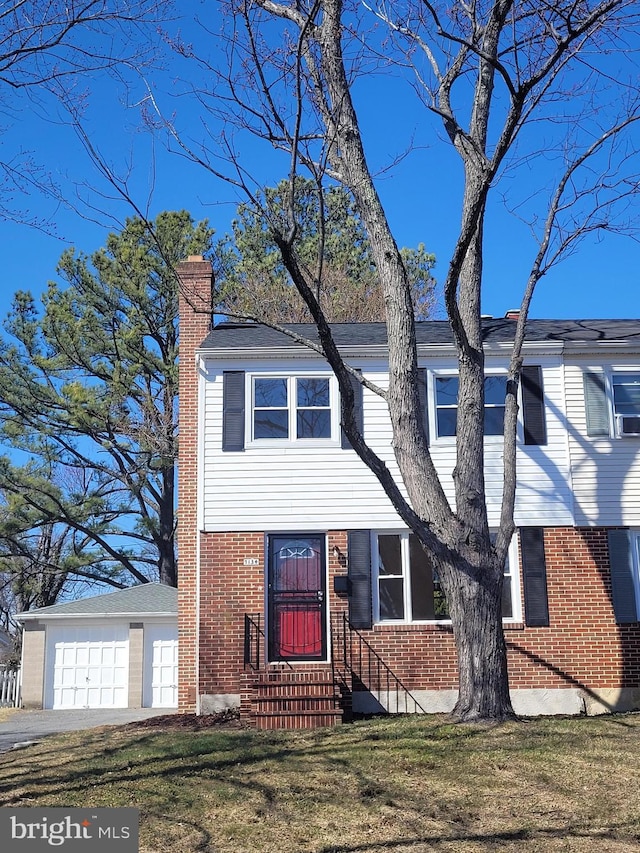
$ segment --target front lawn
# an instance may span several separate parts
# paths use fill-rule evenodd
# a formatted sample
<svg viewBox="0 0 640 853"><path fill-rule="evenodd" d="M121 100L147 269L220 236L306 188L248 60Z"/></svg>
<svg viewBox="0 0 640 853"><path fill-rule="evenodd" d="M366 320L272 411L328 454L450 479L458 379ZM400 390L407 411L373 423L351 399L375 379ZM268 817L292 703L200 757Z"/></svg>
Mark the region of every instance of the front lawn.
<svg viewBox="0 0 640 853"><path fill-rule="evenodd" d="M387 718L309 732L264 733L224 727L196 731L155 729L132 726L85 731L44 741L39 745L0 756L0 804L7 806L133 806L140 809L142 853L263 853L483 853L487 851L620 853L640 849L640 715L594 718L542 719L492 728L451 725L440 717Z"/></svg>

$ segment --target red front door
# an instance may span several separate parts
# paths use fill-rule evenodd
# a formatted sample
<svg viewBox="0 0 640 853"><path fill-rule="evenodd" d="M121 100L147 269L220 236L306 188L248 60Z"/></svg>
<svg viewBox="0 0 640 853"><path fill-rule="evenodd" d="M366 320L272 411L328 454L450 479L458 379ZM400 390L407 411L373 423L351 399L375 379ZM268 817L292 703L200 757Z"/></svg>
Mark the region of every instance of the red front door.
<svg viewBox="0 0 640 853"><path fill-rule="evenodd" d="M326 645L324 536L295 535L269 537L269 573L268 584L269 606L269 660L322 660L326 658Z"/></svg>

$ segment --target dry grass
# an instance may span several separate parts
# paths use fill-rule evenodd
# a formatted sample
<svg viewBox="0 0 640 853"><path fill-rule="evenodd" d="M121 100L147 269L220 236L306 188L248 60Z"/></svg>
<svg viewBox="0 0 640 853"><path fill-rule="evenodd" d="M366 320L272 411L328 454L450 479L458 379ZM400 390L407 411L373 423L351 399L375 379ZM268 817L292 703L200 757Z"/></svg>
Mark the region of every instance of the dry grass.
<svg viewBox="0 0 640 853"><path fill-rule="evenodd" d="M0 707L0 723L4 723L15 713L17 709L13 708L5 707Z"/></svg>
<svg viewBox="0 0 640 853"><path fill-rule="evenodd" d="M640 715L583 719L544 719L492 728L450 725L436 717L383 719L312 732L266 733L221 728L197 732L151 730L132 726L88 731L53 739L18 753L0 756L0 804L7 806L135 806L141 811L141 852L150 853L201 851L208 853L419 853L484 853L488 851L621 853L640 849Z"/></svg>

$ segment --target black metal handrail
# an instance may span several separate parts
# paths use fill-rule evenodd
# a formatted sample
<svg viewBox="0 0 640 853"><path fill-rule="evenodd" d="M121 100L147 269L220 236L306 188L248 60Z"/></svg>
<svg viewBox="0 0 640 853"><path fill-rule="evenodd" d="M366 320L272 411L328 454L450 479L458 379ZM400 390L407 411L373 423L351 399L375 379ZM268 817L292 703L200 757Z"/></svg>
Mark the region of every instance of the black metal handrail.
<svg viewBox="0 0 640 853"><path fill-rule="evenodd" d="M333 614L332 623L332 638L334 666L340 662L351 678L353 688L361 687L374 694L386 694L388 712L391 696L395 696L395 712L400 713L426 713L424 708L366 639L351 624L346 613Z"/></svg>
<svg viewBox="0 0 640 853"><path fill-rule="evenodd" d="M258 670L262 668L261 648L265 637L264 631L261 626L261 614L244 614L244 665L245 669L248 667L254 670Z"/></svg>

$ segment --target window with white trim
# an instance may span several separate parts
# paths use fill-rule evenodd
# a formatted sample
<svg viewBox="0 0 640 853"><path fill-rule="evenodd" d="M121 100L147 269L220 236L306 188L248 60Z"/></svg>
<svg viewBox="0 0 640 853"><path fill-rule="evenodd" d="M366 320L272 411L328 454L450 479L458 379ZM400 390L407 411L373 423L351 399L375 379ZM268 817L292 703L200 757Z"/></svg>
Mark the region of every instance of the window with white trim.
<svg viewBox="0 0 640 853"><path fill-rule="evenodd" d="M434 379L434 386L436 421L436 434L438 438L456 436L459 381L457 374L435 374ZM484 416L484 436L502 436L504 427L505 399L507 378L506 374L485 375L484 386L485 395Z"/></svg>
<svg viewBox="0 0 640 853"><path fill-rule="evenodd" d="M252 377L251 390L251 434L254 441L281 441L330 440L336 436L336 425L334 421L332 400L334 395L332 379L326 376L261 376Z"/></svg>
<svg viewBox="0 0 640 853"><path fill-rule="evenodd" d="M640 373L620 373L612 373L611 382L614 416L617 435L640 435Z"/></svg>
<svg viewBox="0 0 640 853"><path fill-rule="evenodd" d="M640 530L634 529L630 529L629 534L631 555L631 567L633 584L635 595L635 609L637 618L640 622Z"/></svg>
<svg viewBox="0 0 640 853"><path fill-rule="evenodd" d="M376 577L376 622L421 622L449 620L449 611L441 583L429 557L414 534L408 532L380 533L374 534L373 552ZM502 609L503 619L512 620L517 618L518 596L516 587L517 575L512 569L512 565L517 565L517 555L511 555L512 545L504 570Z"/></svg>

